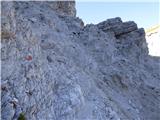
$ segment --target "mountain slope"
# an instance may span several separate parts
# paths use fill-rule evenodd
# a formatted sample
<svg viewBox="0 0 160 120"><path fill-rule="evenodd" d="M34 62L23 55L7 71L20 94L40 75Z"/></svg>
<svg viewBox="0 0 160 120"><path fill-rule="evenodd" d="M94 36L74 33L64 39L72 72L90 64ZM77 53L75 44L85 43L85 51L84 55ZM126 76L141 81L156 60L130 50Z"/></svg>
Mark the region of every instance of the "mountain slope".
<svg viewBox="0 0 160 120"><path fill-rule="evenodd" d="M1 79L1 96L2 120L15 120L23 116L28 120L125 120L159 120L160 106L159 108L160 94L159 58L153 58L148 55L148 50L145 38L145 33L142 28L138 28L135 22L131 21L127 22L123 22L119 17L106 20L96 25L91 24L84 26L83 21L79 18L75 17L76 11L74 2L66 2L69 4L65 4L62 2L2 2L2 7L1 58L1 67L2 72Z"/></svg>

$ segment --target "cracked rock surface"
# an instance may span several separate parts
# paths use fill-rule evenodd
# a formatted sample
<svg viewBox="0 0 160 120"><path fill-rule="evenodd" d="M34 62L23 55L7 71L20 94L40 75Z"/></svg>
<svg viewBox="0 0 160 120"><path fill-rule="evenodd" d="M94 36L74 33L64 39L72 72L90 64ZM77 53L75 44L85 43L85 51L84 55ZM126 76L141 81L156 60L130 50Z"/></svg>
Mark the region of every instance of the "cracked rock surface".
<svg viewBox="0 0 160 120"><path fill-rule="evenodd" d="M1 38L1 120L16 120L23 116L26 120L160 120L160 58L149 56L143 28L138 28L135 22L131 21L127 22L123 22L119 17L106 20L96 25L91 24L84 26L83 22L80 18L76 17L75 2L43 2L17 2L2 2L1 25L2 23Z"/></svg>

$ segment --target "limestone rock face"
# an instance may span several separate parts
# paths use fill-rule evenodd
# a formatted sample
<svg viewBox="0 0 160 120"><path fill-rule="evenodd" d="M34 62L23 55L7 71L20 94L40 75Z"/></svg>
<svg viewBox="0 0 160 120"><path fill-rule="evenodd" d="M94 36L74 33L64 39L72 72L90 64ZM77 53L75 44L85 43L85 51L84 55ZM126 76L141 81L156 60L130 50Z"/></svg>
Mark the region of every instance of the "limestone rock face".
<svg viewBox="0 0 160 120"><path fill-rule="evenodd" d="M112 18L100 23L97 25L99 29L101 29L105 32L109 31L113 31L116 36L117 36L131 32L138 29L137 26L137 24L136 23L132 21L126 22L122 22L121 18L117 17L118 18Z"/></svg>
<svg viewBox="0 0 160 120"><path fill-rule="evenodd" d="M16 120L21 117L31 120L159 120L160 118L160 71L159 67L160 63L160 58L156 57L152 57L148 55L148 50L145 38L145 33L143 29L138 27L134 22L124 22L119 18L112 18L96 25L91 24L84 26L83 21L79 18L75 17L75 9L74 2L2 2L2 16L1 21L2 25L1 36L1 107L1 120Z"/></svg>
<svg viewBox="0 0 160 120"><path fill-rule="evenodd" d="M53 1L55 2L51 1L46 3L48 4L48 5L59 14L69 16L74 16L75 17L76 16L75 1Z"/></svg>

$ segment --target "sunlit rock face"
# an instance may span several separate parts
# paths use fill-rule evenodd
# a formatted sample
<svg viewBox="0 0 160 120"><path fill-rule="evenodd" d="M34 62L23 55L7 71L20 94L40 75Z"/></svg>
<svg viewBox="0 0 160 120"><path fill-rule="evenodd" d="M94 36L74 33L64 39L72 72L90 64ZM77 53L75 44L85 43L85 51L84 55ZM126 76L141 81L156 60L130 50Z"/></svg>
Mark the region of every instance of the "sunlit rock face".
<svg viewBox="0 0 160 120"><path fill-rule="evenodd" d="M160 120L160 108L159 104L160 98L160 92L159 58L152 57L148 55L148 50L145 38L145 33L143 29L138 27L134 21L124 22L119 17L106 20L96 25L91 24L84 26L83 21L75 16L75 4L67 2L38 2L2 2L2 14L1 21L2 25L1 36L1 107L1 120L18 120L22 119L33 120ZM57 7L57 4L64 7Z"/></svg>
<svg viewBox="0 0 160 120"><path fill-rule="evenodd" d="M160 25L158 26L156 26L152 28L147 31L146 32L146 38L148 45L149 51L149 55L154 56L160 57Z"/></svg>

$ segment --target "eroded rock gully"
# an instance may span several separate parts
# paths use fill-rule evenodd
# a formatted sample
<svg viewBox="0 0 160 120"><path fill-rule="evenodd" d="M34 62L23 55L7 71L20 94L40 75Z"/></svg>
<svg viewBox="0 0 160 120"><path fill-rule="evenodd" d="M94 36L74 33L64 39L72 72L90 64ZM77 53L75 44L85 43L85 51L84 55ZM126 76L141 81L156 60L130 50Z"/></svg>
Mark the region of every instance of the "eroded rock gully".
<svg viewBox="0 0 160 120"><path fill-rule="evenodd" d="M76 17L75 2L45 2L1 2L2 8L1 22L2 26L1 37L1 108L1 120L15 120L24 118L28 120L160 120L160 71L159 67L160 63L159 58L152 57L148 55L148 50L145 38L145 33L143 29L137 27L136 23L131 21L127 22L123 22L119 17L106 20L96 25L91 24L85 26L82 20Z"/></svg>

